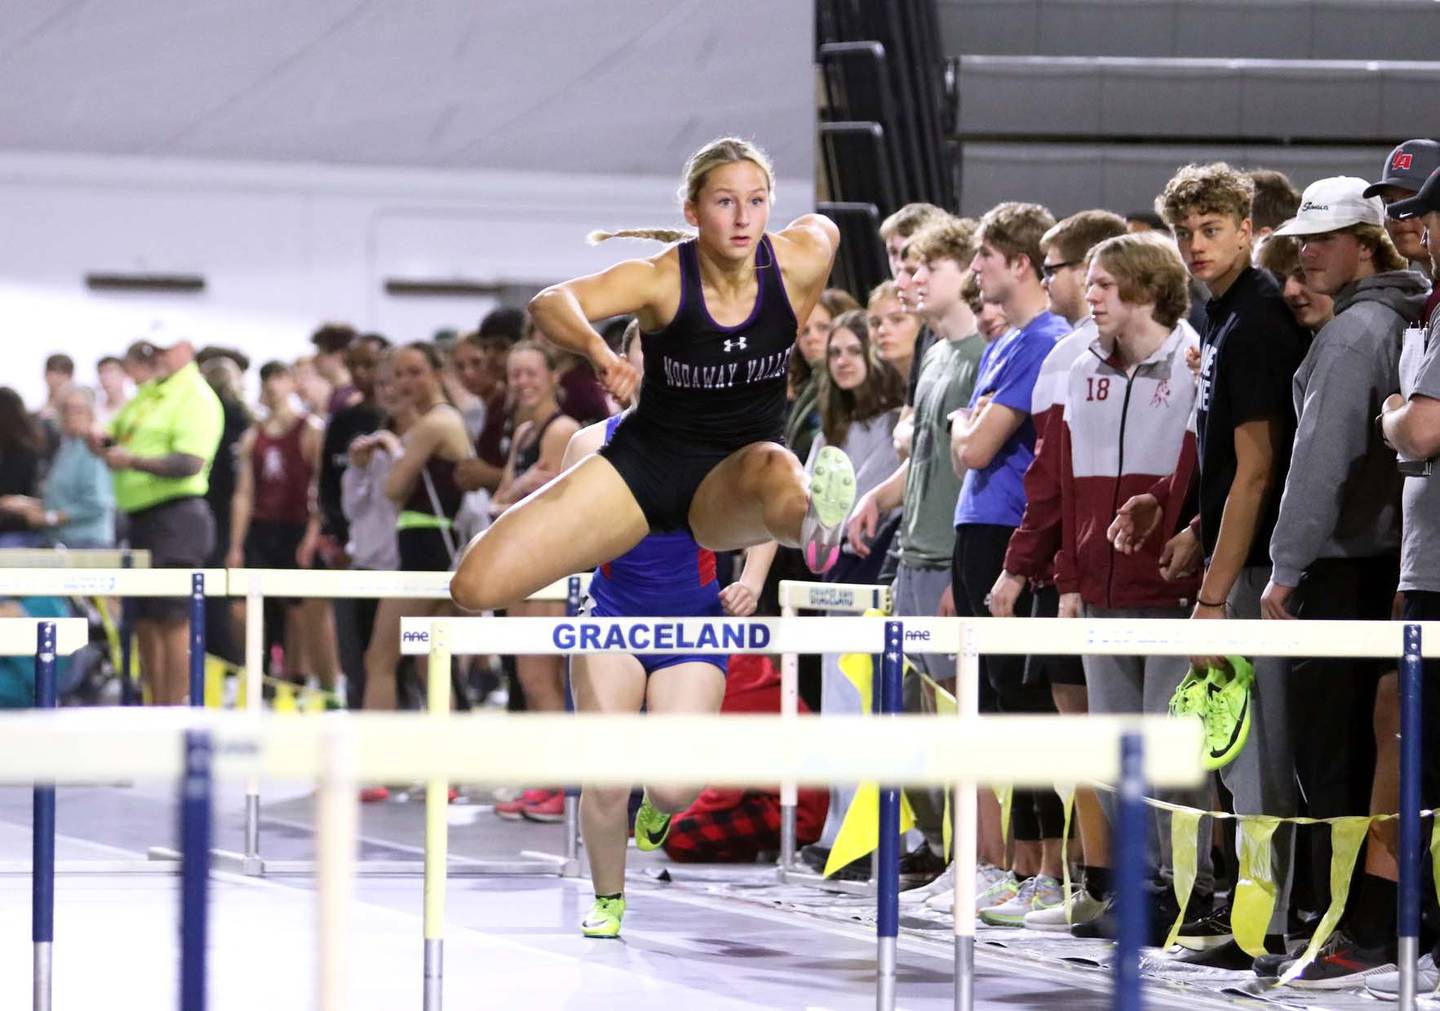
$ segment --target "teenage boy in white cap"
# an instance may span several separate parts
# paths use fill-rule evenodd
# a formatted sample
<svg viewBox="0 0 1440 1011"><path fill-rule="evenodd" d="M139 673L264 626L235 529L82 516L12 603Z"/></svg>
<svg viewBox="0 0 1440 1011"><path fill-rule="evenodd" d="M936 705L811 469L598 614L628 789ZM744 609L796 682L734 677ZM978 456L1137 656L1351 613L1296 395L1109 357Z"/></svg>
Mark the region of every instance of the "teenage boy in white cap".
<svg viewBox="0 0 1440 1011"><path fill-rule="evenodd" d="M1379 420L1387 442L1397 450L1404 481L1400 588L1404 595L1404 618L1408 621L1440 620L1440 468L1435 457L1440 457L1440 312L1433 312L1434 295L1427 327L1407 330L1400 368L1400 392L1387 397ZM1435 661L1425 661L1422 695L1422 727L1427 744L1423 750L1422 803L1432 807L1440 800L1440 747L1433 743L1440 720L1440 672ZM1419 222L1427 241L1429 266L1440 271L1440 169L1433 171L1414 197L1390 203L1387 208L1390 217ZM1367 990L1383 999L1397 1000L1399 988L1398 973L1367 978ZM1433 951L1421 959L1418 985L1421 993L1433 991L1440 982ZM1435 891L1421 889L1426 917L1432 928L1440 914L1435 905Z"/></svg>
<svg viewBox="0 0 1440 1011"><path fill-rule="evenodd" d="M1374 422L1383 401L1398 388L1402 333L1419 320L1430 287L1422 276L1410 270L1384 228L1384 209L1379 197L1365 198L1365 180L1334 176L1314 183L1304 191L1299 214L1275 233L1300 237L1300 255L1308 286L1334 299L1335 316L1318 332L1293 381L1298 426L1278 519L1271 539L1272 577L1261 598L1265 618L1389 619L1399 574L1400 482L1393 450L1384 444ZM1367 814L1372 788L1383 802L1386 786L1365 775L1374 713L1376 739L1387 744L1386 725L1395 721L1394 674L1380 682L1391 664L1343 659L1296 660L1290 701L1293 724L1306 730L1295 737L1297 774L1312 817ZM1385 833L1372 830L1372 846L1351 897L1343 923L1317 959L1293 980L1299 988L1335 989L1359 984L1366 975L1391 969L1395 952L1395 885L1385 866ZM1326 893L1328 863L1317 868L1317 894Z"/></svg>
<svg viewBox="0 0 1440 1011"><path fill-rule="evenodd" d="M1387 207L1415 195L1432 172L1440 166L1440 143L1429 139L1410 139L1395 147L1388 156L1380 179L1366 188L1363 195L1367 198L1378 196ZM1401 217L1388 214L1384 223L1399 253L1410 262L1412 269L1431 277L1430 259L1422 240L1423 225L1416 215Z"/></svg>

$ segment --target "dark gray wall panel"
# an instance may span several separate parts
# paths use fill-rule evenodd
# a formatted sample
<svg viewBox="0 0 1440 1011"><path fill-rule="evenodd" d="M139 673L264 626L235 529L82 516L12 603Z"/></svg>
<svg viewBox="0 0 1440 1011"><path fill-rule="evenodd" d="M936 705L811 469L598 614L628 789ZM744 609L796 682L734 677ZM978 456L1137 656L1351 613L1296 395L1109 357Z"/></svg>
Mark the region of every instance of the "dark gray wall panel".
<svg viewBox="0 0 1440 1011"><path fill-rule="evenodd" d="M1440 5L1427 0L940 0L942 47L948 56L971 54L1238 57L1289 59L1433 59L1440 34Z"/></svg>
<svg viewBox="0 0 1440 1011"><path fill-rule="evenodd" d="M961 211L966 214L980 214L999 200L1020 199L1045 203L1058 217L1098 205L1121 213L1149 207L1173 172L1184 163L1223 160L1242 168L1271 168L1286 172L1298 188L1325 176L1346 175L1377 179L1389 148L1314 148L1247 146L1216 147L1181 145L1156 146L971 143L963 147Z"/></svg>

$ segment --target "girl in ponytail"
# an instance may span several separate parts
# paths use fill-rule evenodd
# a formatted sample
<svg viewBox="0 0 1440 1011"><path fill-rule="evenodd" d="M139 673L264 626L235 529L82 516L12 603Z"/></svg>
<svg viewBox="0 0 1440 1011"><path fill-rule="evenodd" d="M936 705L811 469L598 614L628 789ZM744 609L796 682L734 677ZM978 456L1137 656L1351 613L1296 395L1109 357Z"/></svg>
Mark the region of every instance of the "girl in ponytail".
<svg viewBox="0 0 1440 1011"><path fill-rule="evenodd" d="M643 350L644 394L616 426L610 441L513 506L469 545L450 584L455 603L470 612L508 607L556 580L616 560L653 532L688 531L700 548L729 551L774 541L802 549L814 572L833 566L854 493L854 472L843 452L830 446L818 454L810 477L780 441L786 410L786 375L800 320L807 319L830 273L839 239L837 226L821 215L806 213L775 234L766 231L774 189L772 169L764 153L747 141L726 137L703 146L687 163L681 193L683 214L694 235L668 229L621 229L592 235L592 242L628 236L668 243L660 252L546 288L529 303L536 328L558 347L588 357L606 390L622 405L634 401L641 377L636 367L609 347L590 322L624 314L637 318ZM717 711L724 692L724 674L712 664L680 664L620 678L594 678L586 707L604 711ZM652 792L644 816L647 846L661 846L680 796L672 790ZM618 933L623 904L607 893L590 913L600 929Z"/></svg>

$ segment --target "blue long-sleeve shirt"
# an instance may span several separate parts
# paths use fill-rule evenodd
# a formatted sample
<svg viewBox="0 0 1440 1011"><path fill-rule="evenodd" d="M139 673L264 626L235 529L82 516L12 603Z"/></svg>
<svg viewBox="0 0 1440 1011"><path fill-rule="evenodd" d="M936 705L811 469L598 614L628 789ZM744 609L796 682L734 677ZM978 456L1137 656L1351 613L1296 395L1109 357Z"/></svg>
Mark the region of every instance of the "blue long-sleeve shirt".
<svg viewBox="0 0 1440 1011"><path fill-rule="evenodd" d="M45 509L63 512L66 516L65 524L47 531L50 542L75 547L110 547L114 541L114 497L112 477L104 462L90 451L83 440L66 437L57 452L42 490L42 499Z"/></svg>

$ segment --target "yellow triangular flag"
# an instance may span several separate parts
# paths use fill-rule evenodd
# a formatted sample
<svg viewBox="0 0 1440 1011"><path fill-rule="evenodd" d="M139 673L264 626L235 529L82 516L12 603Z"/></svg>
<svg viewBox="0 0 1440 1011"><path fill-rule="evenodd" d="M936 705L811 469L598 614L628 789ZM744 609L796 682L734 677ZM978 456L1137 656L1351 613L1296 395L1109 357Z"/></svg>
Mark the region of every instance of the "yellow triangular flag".
<svg viewBox="0 0 1440 1011"><path fill-rule="evenodd" d="M844 866L874 851L878 845L879 831L878 819L879 789L875 782L867 782L859 784L844 817L824 870L824 876L828 877ZM900 810L900 831L902 835L915 825L913 811L902 792Z"/></svg>

